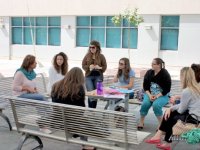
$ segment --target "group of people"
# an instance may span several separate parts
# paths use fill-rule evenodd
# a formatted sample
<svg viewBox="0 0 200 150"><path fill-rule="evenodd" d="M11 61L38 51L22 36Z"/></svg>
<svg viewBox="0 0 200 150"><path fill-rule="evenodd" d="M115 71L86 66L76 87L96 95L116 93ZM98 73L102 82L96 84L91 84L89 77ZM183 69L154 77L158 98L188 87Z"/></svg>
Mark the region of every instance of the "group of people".
<svg viewBox="0 0 200 150"><path fill-rule="evenodd" d="M140 111L140 120L138 126L138 130L143 130L145 117L147 115L150 108L152 105L154 113L158 120L159 126L155 135L151 138L145 141L146 142L152 144L157 144L157 147L161 149L170 150L170 137L172 134L172 128L179 118L183 120L186 116L190 115L193 121L200 121L200 120L195 120L190 114L194 114L200 118L200 113L199 109L200 105L200 65L194 64L190 67L185 67L181 69L180 78L183 90L181 96L173 96L170 100L173 104L176 99L180 99L180 104L174 105L166 110L163 116L162 107L168 103L170 98L171 80L170 74L168 72L165 68L165 64L163 60L159 58L154 58L152 62L152 68L147 71L144 77L143 88L145 92ZM99 41L91 41L87 52L82 61L82 68L74 67L68 71L68 58L66 54L62 52L55 55L53 59L53 64L49 71L49 77L48 90L51 96L53 102L74 105L85 107L85 86L88 92L89 91L95 90L98 81L103 81L103 74L107 68L107 64L105 56L101 52L101 47ZM35 56L31 55L27 55L24 59L20 68L16 72L14 76L13 87L13 93L22 98L26 98L38 100L45 100L45 98L42 94L38 93L35 79L36 77L34 70L37 64ZM134 87L134 83L135 73L131 66L128 58L120 58L118 66L118 70L113 80L113 83L120 88L133 89ZM88 102L88 106L91 108L96 108L97 104L97 100L89 97ZM162 136L165 132L165 143L161 143ZM84 76L82 69L86 71ZM130 94L130 99L134 95Z"/></svg>
<svg viewBox="0 0 200 150"><path fill-rule="evenodd" d="M97 85L97 81L103 81L103 74L107 68L107 63L105 57L101 52L101 47L99 41L91 41L89 46L88 51L84 57L82 63L82 68L75 67L68 71L69 66L68 65L68 58L65 53L61 52L55 55L52 61L52 65L49 69L49 74L48 93L50 93L53 102L59 101L63 103L72 103L69 101L73 101L77 104L71 104L73 105L81 105L76 103L78 101L82 101L81 107L83 106L85 94L85 87L89 91L95 90ZM14 76L13 87L13 94L22 98L25 98L39 100L45 100L45 97L37 91L36 78L36 74L34 70L37 64L35 56L31 55L27 55L24 59L20 68L16 72ZM119 61L119 66L118 71L115 77L113 82L115 82L118 87L132 89L134 84L135 72L131 69L129 59L127 58L121 58ZM88 106L91 108L96 108L97 104L97 99L88 98ZM79 97L79 100L74 101L75 97ZM81 70L83 69L85 72L85 76Z"/></svg>

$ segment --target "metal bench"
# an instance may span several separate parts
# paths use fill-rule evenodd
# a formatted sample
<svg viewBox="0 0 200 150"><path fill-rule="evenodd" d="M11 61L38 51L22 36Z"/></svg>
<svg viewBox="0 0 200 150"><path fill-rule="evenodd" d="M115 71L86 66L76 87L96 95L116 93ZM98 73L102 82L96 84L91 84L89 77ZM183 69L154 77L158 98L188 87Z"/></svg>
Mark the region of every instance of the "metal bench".
<svg viewBox="0 0 200 150"><path fill-rule="evenodd" d="M13 77L4 77L0 78L0 95L12 95L12 91L11 89L13 88L11 88L13 80ZM9 127L10 132L12 130L12 126L10 121L6 114L2 112L7 108L8 104L6 100L2 98L0 98L0 115L7 123Z"/></svg>
<svg viewBox="0 0 200 150"><path fill-rule="evenodd" d="M4 77L0 78L0 95L4 95L11 96L12 94L12 89L13 77ZM47 81L46 76L45 78L44 74L40 73L38 73L36 79L38 91L41 93L45 93L43 94L47 93L46 83ZM0 115L7 123L11 132L12 128L12 126L10 121L6 114L2 112L7 108L8 103L5 99L1 98L0 99Z"/></svg>
<svg viewBox="0 0 200 150"><path fill-rule="evenodd" d="M137 131L137 126L136 119L134 115L129 113L106 110L101 110L68 105L61 104L43 101L39 101L27 99L23 99L16 97L9 96L4 96L10 103L10 107L13 114L16 125L16 130L22 134L17 150L21 150L23 146L27 139L31 138L36 140L39 144L36 148L42 148L43 144L40 137L50 138L51 139L84 145L88 145L103 149L123 150L134 149L133 147L139 144L144 139L140 139L143 133L139 136L140 131ZM40 131L39 128L44 126L52 131L52 134L47 134ZM88 141L81 140L77 138L74 138L74 135L84 136L88 138Z"/></svg>
<svg viewBox="0 0 200 150"><path fill-rule="evenodd" d="M114 75L104 75L104 78L103 83L104 87L108 87L112 85L113 83Z"/></svg>

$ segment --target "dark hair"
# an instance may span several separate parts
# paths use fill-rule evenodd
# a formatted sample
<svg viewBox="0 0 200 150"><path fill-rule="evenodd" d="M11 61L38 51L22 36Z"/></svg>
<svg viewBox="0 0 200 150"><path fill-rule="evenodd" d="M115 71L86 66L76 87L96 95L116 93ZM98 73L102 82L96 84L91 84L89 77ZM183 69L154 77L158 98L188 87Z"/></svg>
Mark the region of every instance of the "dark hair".
<svg viewBox="0 0 200 150"><path fill-rule="evenodd" d="M124 63L125 66L124 71L125 69L124 74L125 79L127 79L129 78L129 73L131 69L130 64L130 63L129 59L124 57L123 59L122 57L119 61L119 63L122 59L123 60L125 64ZM119 78L122 74L122 69L118 69L117 77Z"/></svg>
<svg viewBox="0 0 200 150"><path fill-rule="evenodd" d="M200 64L192 64L191 67L193 70L195 74L196 81L199 83L200 81Z"/></svg>
<svg viewBox="0 0 200 150"><path fill-rule="evenodd" d="M90 45L94 45L96 48L96 56L98 57L100 55L101 51L101 47L99 42L94 40L90 42ZM91 52L89 47L87 55L91 55Z"/></svg>
<svg viewBox="0 0 200 150"><path fill-rule="evenodd" d="M31 55L26 55L22 63L21 68L24 68L27 72L29 68L32 64L34 64L36 59L35 56Z"/></svg>
<svg viewBox="0 0 200 150"><path fill-rule="evenodd" d="M53 59L53 65L55 69L57 72L63 74L61 75L65 75L67 73L68 69L68 58L66 54L62 52L61 52L57 54L56 54ZM60 66L58 66L57 62L57 58L58 56L62 56L63 58L63 63L60 68Z"/></svg>
<svg viewBox="0 0 200 150"><path fill-rule="evenodd" d="M155 63L161 66L161 69L164 68L165 68L165 62L160 58L154 58L153 60L154 60L157 62Z"/></svg>
<svg viewBox="0 0 200 150"><path fill-rule="evenodd" d="M97 41L94 40L90 42L90 45L94 45L96 48L95 59L93 58L93 54L91 52L89 47L88 50L88 51L86 55L84 56L88 58L87 59L91 60L94 59L95 63L98 64L99 64L100 60L101 48L100 43Z"/></svg>
<svg viewBox="0 0 200 150"><path fill-rule="evenodd" d="M96 50L101 52L101 47L99 42L95 40L92 40L90 43L90 45L93 45L98 49Z"/></svg>
<svg viewBox="0 0 200 150"><path fill-rule="evenodd" d="M78 92L79 93L81 87L84 87L84 76L82 70L78 67L73 67L65 76L63 79L55 83L52 88L51 96L57 96L57 98L64 98L68 96L72 96L70 97L72 98L76 97L79 98Z"/></svg>

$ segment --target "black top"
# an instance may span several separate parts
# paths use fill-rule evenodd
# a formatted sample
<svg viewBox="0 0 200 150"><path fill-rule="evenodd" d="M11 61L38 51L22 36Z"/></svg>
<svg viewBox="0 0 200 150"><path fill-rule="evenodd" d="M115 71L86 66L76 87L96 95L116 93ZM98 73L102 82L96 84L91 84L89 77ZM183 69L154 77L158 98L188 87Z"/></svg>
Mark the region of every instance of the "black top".
<svg viewBox="0 0 200 150"><path fill-rule="evenodd" d="M166 69L162 68L158 74L156 75L154 75L154 70L151 69L147 71L144 77L143 86L144 90L147 91L147 90L150 91L151 84L152 82L158 84L162 90L162 92L161 92L163 96L170 92L171 86L171 79L170 75Z"/></svg>
<svg viewBox="0 0 200 150"><path fill-rule="evenodd" d="M57 95L53 95L52 98L52 102L54 102L59 103L72 105L85 107L85 92L83 87L80 87L80 90L78 94L79 97L72 96L74 97L72 99L71 96L68 96L64 98L57 98Z"/></svg>

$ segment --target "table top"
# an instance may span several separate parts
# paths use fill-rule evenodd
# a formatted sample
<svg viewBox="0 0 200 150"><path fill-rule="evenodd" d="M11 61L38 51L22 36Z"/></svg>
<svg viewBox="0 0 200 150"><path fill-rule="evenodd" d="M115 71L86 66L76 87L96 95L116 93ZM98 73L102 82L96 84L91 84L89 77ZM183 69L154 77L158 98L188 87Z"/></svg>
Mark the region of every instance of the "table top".
<svg viewBox="0 0 200 150"><path fill-rule="evenodd" d="M102 95L98 95L96 90L91 91L87 92L86 91L86 96L96 98L100 98L107 99L105 98L112 99L124 99L125 97L125 93L122 93L116 90L109 88L105 88L103 89L103 93Z"/></svg>

